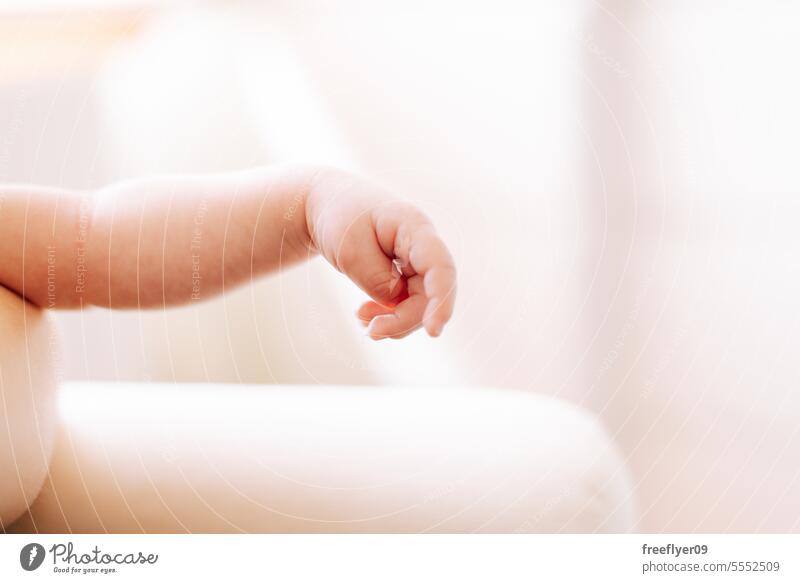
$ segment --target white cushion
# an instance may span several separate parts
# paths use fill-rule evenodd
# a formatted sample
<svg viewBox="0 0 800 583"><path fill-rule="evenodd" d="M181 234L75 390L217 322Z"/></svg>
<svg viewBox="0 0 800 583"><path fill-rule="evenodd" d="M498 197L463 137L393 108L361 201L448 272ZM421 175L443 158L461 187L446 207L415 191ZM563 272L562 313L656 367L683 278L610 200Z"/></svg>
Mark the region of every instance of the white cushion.
<svg viewBox="0 0 800 583"><path fill-rule="evenodd" d="M632 504L626 469L598 423L591 415L557 400L512 390L483 388L444 389L335 386L274 386L81 383L63 387L60 406L66 430L53 460L52 483L42 493L33 512L39 530L146 532L392 532L445 531L558 532L628 531L633 523Z"/></svg>

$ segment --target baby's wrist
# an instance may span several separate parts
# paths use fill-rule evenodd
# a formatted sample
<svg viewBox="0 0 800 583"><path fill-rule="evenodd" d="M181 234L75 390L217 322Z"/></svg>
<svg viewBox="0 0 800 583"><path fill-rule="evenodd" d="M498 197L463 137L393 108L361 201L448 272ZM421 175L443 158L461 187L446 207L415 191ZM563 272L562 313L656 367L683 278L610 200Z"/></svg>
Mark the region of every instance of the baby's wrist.
<svg viewBox="0 0 800 583"><path fill-rule="evenodd" d="M272 183L270 190L277 185L279 206L277 210L284 225L285 240L295 252L305 255L317 252L311 228L311 217L309 213L309 206L317 175L322 171L320 167L308 165L267 166L270 176L267 180L267 184Z"/></svg>
<svg viewBox="0 0 800 583"><path fill-rule="evenodd" d="M299 170L303 176L304 208L304 233L306 237L308 248L314 253L319 252L316 235L318 230L319 220L328 203L331 192L339 192L337 185L341 185L342 181L351 176L346 172L329 166L306 166Z"/></svg>

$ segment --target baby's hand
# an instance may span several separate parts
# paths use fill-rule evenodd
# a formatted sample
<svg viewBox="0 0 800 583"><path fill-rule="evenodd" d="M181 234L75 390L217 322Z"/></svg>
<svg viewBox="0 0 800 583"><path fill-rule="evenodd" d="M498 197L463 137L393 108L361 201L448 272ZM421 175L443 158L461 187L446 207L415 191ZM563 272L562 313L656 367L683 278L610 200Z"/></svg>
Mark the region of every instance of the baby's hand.
<svg viewBox="0 0 800 583"><path fill-rule="evenodd" d="M371 339L402 338L423 325L430 336L438 336L452 315L456 290L456 273L452 257L427 217L416 207L392 196L375 186L342 172L325 170L318 173L312 182L306 203L306 221L312 245L338 270L346 275L374 300L364 303L357 313Z"/></svg>

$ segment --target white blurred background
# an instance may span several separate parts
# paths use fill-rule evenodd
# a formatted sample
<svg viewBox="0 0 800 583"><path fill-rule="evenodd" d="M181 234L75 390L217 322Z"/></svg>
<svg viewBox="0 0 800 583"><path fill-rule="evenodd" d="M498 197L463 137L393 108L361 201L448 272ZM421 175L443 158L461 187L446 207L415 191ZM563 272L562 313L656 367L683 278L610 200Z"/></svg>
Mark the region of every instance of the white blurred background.
<svg viewBox="0 0 800 583"><path fill-rule="evenodd" d="M800 43L795 31L800 5L786 1L659 0L465 3L458 2L270 1L263 2L0 0L0 180L88 188L133 175L169 172L209 172L289 160L332 163L369 175L423 205L452 246L460 269L460 297L455 321L437 342L419 335L400 343L369 343L354 320L360 294L319 261L192 308L150 313L93 311L60 315L68 350L63 373L69 379L482 385L509 386L570 399L599 413L633 469L642 531L800 531L800 353L798 260L800 85L795 72Z"/></svg>

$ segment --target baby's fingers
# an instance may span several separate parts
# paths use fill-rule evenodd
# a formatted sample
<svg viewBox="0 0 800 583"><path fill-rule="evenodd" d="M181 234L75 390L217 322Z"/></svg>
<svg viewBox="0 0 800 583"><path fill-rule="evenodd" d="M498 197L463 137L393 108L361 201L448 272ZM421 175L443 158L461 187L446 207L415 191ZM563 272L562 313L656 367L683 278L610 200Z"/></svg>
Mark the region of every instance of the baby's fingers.
<svg viewBox="0 0 800 583"><path fill-rule="evenodd" d="M427 272L424 277L425 293L429 299L423 317L424 324L427 331L431 336L435 337L440 335L445 324L450 320L454 309L456 283L455 270L451 267L435 267Z"/></svg>
<svg viewBox="0 0 800 583"><path fill-rule="evenodd" d="M368 327L367 334L375 340L386 338L400 339L408 335L420 327L427 300L422 294L411 296L399 304L392 313L377 316L373 318Z"/></svg>
<svg viewBox="0 0 800 583"><path fill-rule="evenodd" d="M392 314L394 310L393 309L379 304L373 301L367 301L359 309L356 314L363 326L368 326L371 321L376 317L381 315Z"/></svg>
<svg viewBox="0 0 800 583"><path fill-rule="evenodd" d="M426 229L419 233L411 245L409 252L410 263L416 273L423 276L424 286L424 294L429 299L422 318L426 329L431 336L438 336L452 315L455 301L456 289L456 272L454 263L448 249L440 238L430 229Z"/></svg>

